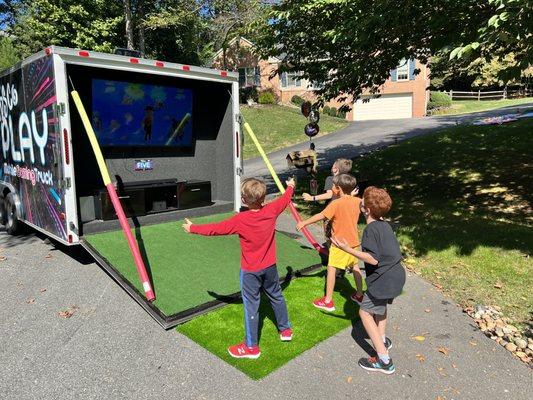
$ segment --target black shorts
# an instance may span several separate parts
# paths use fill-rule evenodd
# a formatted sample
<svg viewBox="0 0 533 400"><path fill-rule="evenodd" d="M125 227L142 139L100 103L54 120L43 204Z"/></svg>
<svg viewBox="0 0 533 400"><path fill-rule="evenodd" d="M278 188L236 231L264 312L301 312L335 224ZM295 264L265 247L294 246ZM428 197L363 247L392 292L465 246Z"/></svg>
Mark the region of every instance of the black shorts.
<svg viewBox="0 0 533 400"><path fill-rule="evenodd" d="M365 292L360 308L361 309L371 314L378 315L382 315L386 314L387 310L387 305L392 303L394 299L377 299L373 297L367 292Z"/></svg>

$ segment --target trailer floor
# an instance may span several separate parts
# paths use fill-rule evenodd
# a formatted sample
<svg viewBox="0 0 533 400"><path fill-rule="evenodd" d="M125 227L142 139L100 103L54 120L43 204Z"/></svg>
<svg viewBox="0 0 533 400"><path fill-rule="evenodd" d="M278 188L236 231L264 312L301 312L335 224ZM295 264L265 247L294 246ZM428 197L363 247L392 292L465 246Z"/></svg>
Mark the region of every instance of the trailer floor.
<svg viewBox="0 0 533 400"><path fill-rule="evenodd" d="M156 299L149 307L157 308L164 318L179 315L184 313L190 315L192 310L205 308L206 303L219 304L236 300L230 296L239 292L239 270L240 250L237 236L204 237L185 233L181 227L182 221L176 221L141 227L132 230L136 237L155 291ZM143 293L135 265L122 231L113 231L86 235L85 240L99 255L101 260L116 271L126 284L136 289L137 294ZM278 265L280 278L290 273L305 269L320 263L320 259L315 250L306 247L284 234L276 233ZM204 223L222 220L232 214L221 214L194 219L193 222ZM176 322L181 322L179 317Z"/></svg>

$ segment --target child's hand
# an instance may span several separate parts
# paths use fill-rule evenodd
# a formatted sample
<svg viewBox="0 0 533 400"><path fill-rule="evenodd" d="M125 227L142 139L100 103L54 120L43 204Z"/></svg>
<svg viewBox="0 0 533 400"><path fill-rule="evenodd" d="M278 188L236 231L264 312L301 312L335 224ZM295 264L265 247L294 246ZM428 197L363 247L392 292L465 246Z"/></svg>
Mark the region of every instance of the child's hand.
<svg viewBox="0 0 533 400"><path fill-rule="evenodd" d="M351 248L346 240L339 238L331 237L330 239L333 244L340 249L346 251Z"/></svg>
<svg viewBox="0 0 533 400"><path fill-rule="evenodd" d="M287 187L291 186L292 187L294 188L295 186L295 182L293 177L290 178L285 182Z"/></svg>
<svg viewBox="0 0 533 400"><path fill-rule="evenodd" d="M304 222L305 221L300 221L299 223L298 221L296 228L298 232L299 232L306 226Z"/></svg>
<svg viewBox="0 0 533 400"><path fill-rule="evenodd" d="M357 187L351 192L351 196L353 197L357 196L357 195L359 192L359 188Z"/></svg>
<svg viewBox="0 0 533 400"><path fill-rule="evenodd" d="M313 200L313 196L311 196L311 195L307 193L303 193L302 196L305 202L306 201L311 201Z"/></svg>
<svg viewBox="0 0 533 400"><path fill-rule="evenodd" d="M192 224L192 223L189 219L185 218L184 220L185 222L186 223L182 224L183 229L188 233L190 233L190 228Z"/></svg>

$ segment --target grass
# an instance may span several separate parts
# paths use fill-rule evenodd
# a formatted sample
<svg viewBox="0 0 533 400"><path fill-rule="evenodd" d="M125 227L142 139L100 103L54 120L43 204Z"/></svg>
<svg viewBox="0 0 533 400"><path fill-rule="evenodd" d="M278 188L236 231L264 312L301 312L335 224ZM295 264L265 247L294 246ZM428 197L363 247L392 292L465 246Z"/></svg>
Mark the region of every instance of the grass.
<svg viewBox="0 0 533 400"><path fill-rule="evenodd" d="M510 124L498 126L461 126L428 136L418 137L354 161L354 171L358 180L387 188L394 202L390 217L398 226L397 230L407 266L445 291L462 305L487 304L500 306L504 314L518 325L532 324L533 296L533 263L531 257L533 246L533 215L531 207L533 203L532 169L533 151L533 119L529 118ZM308 205L304 212L313 213L319 211L320 206Z"/></svg>
<svg viewBox="0 0 533 400"><path fill-rule="evenodd" d="M304 133L304 128L307 123L307 119L300 113L299 109L286 106L276 105L265 105L261 106L241 106L241 112L244 118L250 125L264 149L268 153L298 143L306 142L307 138ZM319 135L324 135L344 128L348 123L343 119L321 114ZM259 153L244 132L245 138L243 152L244 158L247 159L259 156Z"/></svg>
<svg viewBox="0 0 533 400"><path fill-rule="evenodd" d="M206 237L186 234L181 227L181 223L173 222L146 226L135 231L141 252L152 279L156 295L155 306L168 316L216 299L235 293L239 291L239 270L240 250L237 236ZM86 239L130 282L142 293L144 293L132 258L121 231L86 235ZM320 263L320 259L315 251L301 246L298 242L278 232L277 237L278 268L280 276L285 276L288 271L296 271ZM219 215L195 219L192 221L201 223L217 221L231 214Z"/></svg>
<svg viewBox="0 0 533 400"><path fill-rule="evenodd" d="M533 98L521 98L517 99L493 100L483 100L479 101L475 100L456 100L452 102L452 106L449 108L435 111L430 114L433 115L452 115L470 113L491 110L506 107L510 107L530 103L533 105ZM510 109L509 113L515 112L515 110Z"/></svg>
<svg viewBox="0 0 533 400"><path fill-rule="evenodd" d="M292 341L288 343L280 341L273 313L266 299L262 297L260 311L260 346L262 354L258 360L234 359L227 352L227 346L241 342L244 335L242 304L234 304L201 316L177 328L178 331L187 336L223 360L242 371L253 379L260 379L277 369L303 352L351 325L356 318L358 309L353 301L347 299L355 290L351 284L353 278L338 279L334 300L338 309L332 313L324 313L314 308L311 303L314 298L323 294L325 279L324 270L318 272L295 279L284 285L284 294L287 302L290 321L294 328L294 336Z"/></svg>

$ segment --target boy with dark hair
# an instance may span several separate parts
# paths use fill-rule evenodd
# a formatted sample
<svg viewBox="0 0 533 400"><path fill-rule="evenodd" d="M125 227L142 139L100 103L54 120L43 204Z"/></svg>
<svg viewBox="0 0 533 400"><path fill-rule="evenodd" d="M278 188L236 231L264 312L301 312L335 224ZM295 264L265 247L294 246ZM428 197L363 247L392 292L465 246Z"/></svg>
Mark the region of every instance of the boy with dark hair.
<svg viewBox="0 0 533 400"><path fill-rule="evenodd" d="M283 212L291 200L294 190L294 179L286 180L287 190L283 195L271 203L263 205L266 193L266 184L262 181L254 178L250 178L243 181L241 185L241 194L243 203L248 206L249 210L241 212L226 220L217 223L200 225L194 224L186 218L183 227L186 232L209 236L239 234L241 250L241 292L243 301L245 322L245 342L227 348L229 353L233 358L258 358L261 354L258 343L260 293L263 289L270 302L274 312L281 341L290 341L292 337L292 330L289 322L286 304L281 288L276 263L275 229L277 217Z"/></svg>
<svg viewBox="0 0 533 400"><path fill-rule="evenodd" d="M334 192L334 188L333 181L334 177L341 174L349 174L352 168L352 160L349 159L339 158L334 163L331 168L331 175L326 178L324 185L324 193L319 195L312 196L307 193L303 193L303 199L306 201L319 201L326 200L326 201L340 197L339 196L339 192Z"/></svg>
<svg viewBox="0 0 533 400"><path fill-rule="evenodd" d="M339 237L346 237L348 246L352 248L359 246L357 224L360 213L359 205L361 200L351 195L356 185L356 179L352 176L348 174L342 174L335 176L333 181L334 189L340 193L340 197L332 202L321 212L297 224L297 230L299 231L308 225L327 219L332 224L332 235ZM359 303L363 300L362 283L362 276L356 260L354 256L343 251L333 244L330 248L329 252L326 281L326 295L313 301L314 306L325 311L330 312L335 310L333 299L333 294L336 278L336 271L352 268L357 292L352 295L352 300Z"/></svg>
<svg viewBox="0 0 533 400"><path fill-rule="evenodd" d="M360 317L377 353L377 357L361 358L358 364L365 370L381 372L387 374L392 374L396 369L387 351L392 347L392 343L385 335L387 312L387 305L392 303L393 299L401 294L406 278L405 270L401 264L402 257L399 245L391 226L383 218L392 207L392 200L385 190L371 186L365 190L361 206L361 210L366 219L367 225L364 230L361 243L362 251L357 251L341 236L332 237L332 242L339 248L363 261L365 265L367 289L359 311Z"/></svg>

